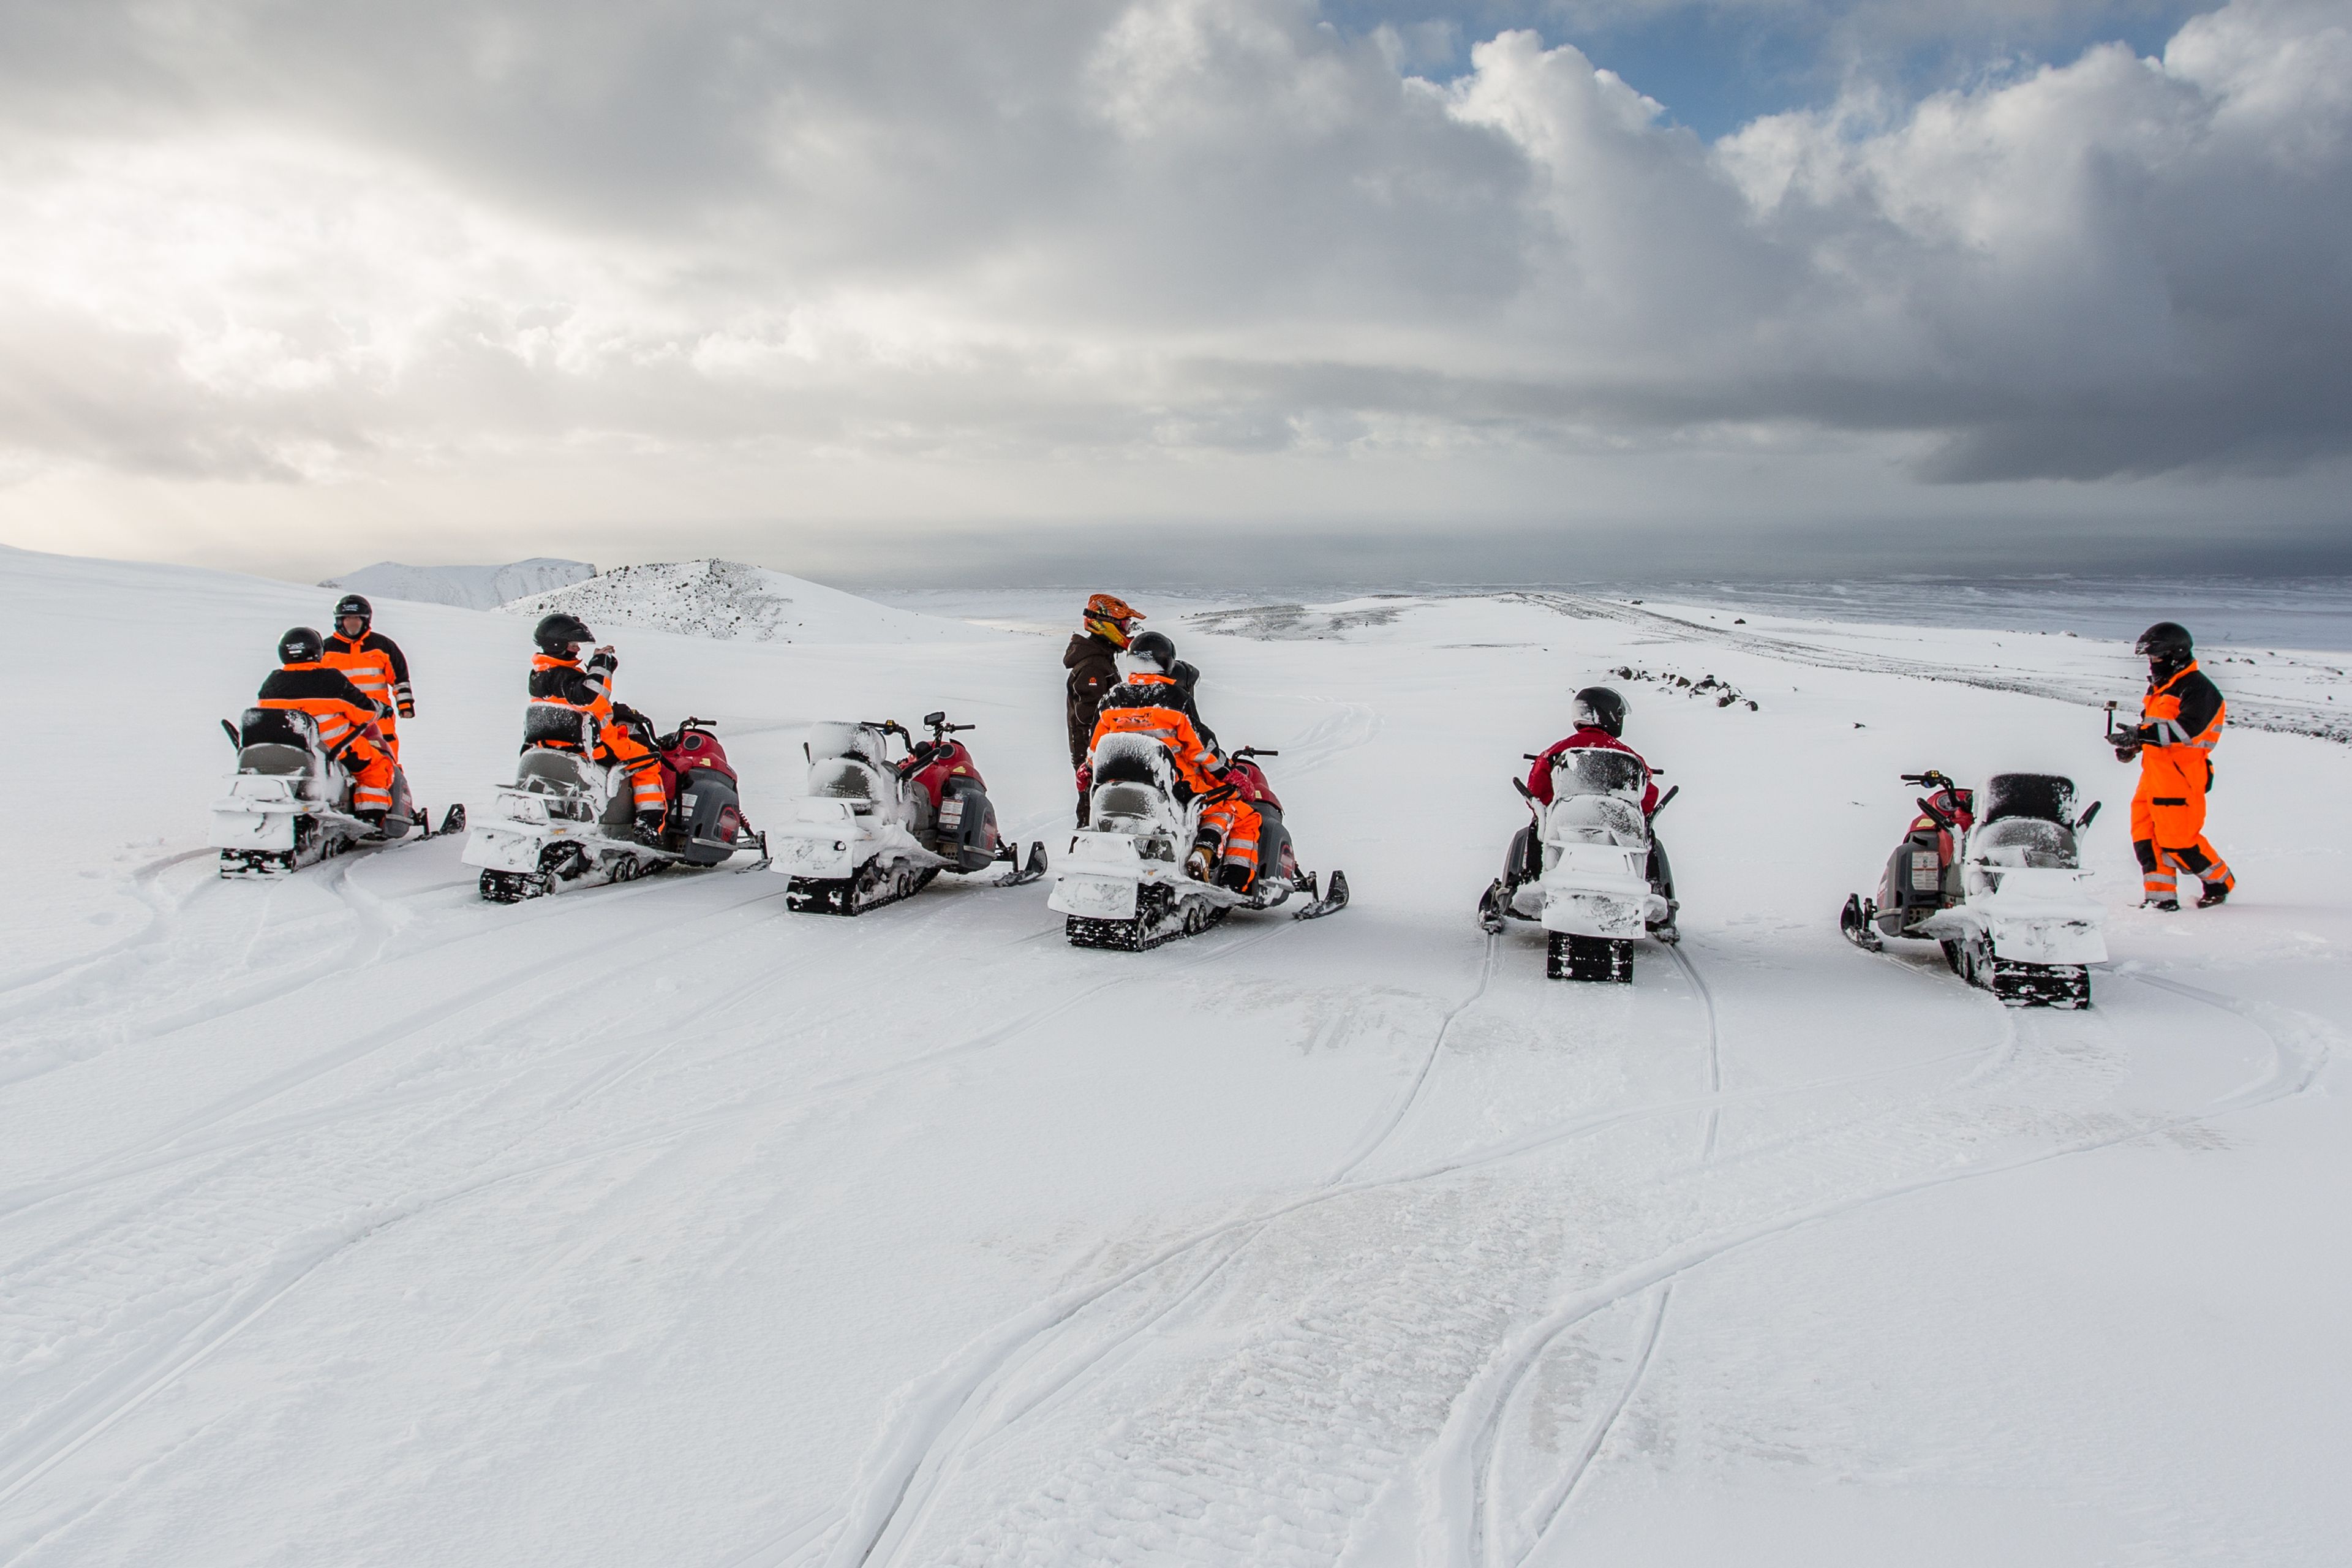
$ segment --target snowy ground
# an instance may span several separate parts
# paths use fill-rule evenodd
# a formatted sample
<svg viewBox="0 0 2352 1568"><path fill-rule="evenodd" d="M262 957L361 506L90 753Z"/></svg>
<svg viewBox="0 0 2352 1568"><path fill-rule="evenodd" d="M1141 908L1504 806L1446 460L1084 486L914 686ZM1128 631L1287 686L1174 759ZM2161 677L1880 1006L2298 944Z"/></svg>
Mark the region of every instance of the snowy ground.
<svg viewBox="0 0 2352 1568"><path fill-rule="evenodd" d="M492 909L442 842L343 860L276 886L218 883L199 844L227 750L212 721L243 704L285 624L318 621L332 595L226 576L0 552L0 644L25 749L0 1015L0 1565L1046 1563L1106 1560L1381 1564L2337 1563L2344 1554L2352 1286L2338 1244L2352 1163L2335 1051L2352 1019L2352 902L2340 825L2352 750L2298 733L2232 731L2210 830L2242 878L2240 902L2168 920L2137 912L2118 767L2086 702L2136 695L2133 664L2113 642L1832 626L1577 598L1388 600L1169 627L1208 674L1201 701L1227 742L1265 744L1308 864L1348 868L1357 902L1328 921L1249 921L1141 956L1070 951L1042 890L945 887L855 921L788 914L772 874L684 876ZM2008 1013L1920 953L1859 954L1834 931L1843 894L1874 883L1921 767L2065 770L2110 804L2090 837L2116 915L2090 1014ZM1065 822L1058 637L975 627L950 641L859 640L848 617L794 645L623 635L622 698L720 721L756 818L783 816L810 720L963 718L1004 818L1033 837ZM1663 819L1686 900L1683 953L1643 952L1631 989L1547 983L1536 937L1482 938L1469 911L1521 812L1507 779L1560 730L1567 691L1614 667L1729 682L1756 710L1633 680L1633 737L1685 793ZM511 764L527 645L513 617L405 605L382 617L415 663L421 712L403 731L422 796L482 798ZM2346 693L2285 651L2214 668L2225 689L2320 711Z"/></svg>

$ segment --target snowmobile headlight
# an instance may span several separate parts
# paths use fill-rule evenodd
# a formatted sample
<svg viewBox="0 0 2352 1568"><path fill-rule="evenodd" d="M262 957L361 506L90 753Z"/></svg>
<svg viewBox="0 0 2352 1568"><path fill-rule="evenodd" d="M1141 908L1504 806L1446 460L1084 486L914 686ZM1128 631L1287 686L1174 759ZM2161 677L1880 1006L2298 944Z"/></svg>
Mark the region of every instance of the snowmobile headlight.
<svg viewBox="0 0 2352 1568"><path fill-rule="evenodd" d="M544 825L549 820L544 799L518 795L509 802L509 814L514 820L529 824Z"/></svg>

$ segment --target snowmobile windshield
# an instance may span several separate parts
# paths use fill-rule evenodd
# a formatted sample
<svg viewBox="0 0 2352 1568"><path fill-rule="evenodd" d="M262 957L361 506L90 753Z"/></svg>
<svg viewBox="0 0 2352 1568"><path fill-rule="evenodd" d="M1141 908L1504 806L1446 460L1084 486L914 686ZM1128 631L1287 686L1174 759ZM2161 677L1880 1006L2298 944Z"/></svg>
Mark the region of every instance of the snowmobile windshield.
<svg viewBox="0 0 2352 1568"><path fill-rule="evenodd" d="M863 762L852 757L818 758L812 765L809 776L809 792L812 796L870 804L878 797L876 775Z"/></svg>
<svg viewBox="0 0 2352 1568"><path fill-rule="evenodd" d="M838 721L827 721L812 724L807 745L810 761L858 756L878 764L887 761L887 738L882 731L869 725Z"/></svg>
<svg viewBox="0 0 2352 1568"><path fill-rule="evenodd" d="M1579 747L1561 752L1554 758L1552 781L1554 799L1580 795L1612 795L1640 802L1648 783L1648 770L1639 758L1626 752L1595 747Z"/></svg>
<svg viewBox="0 0 2352 1568"><path fill-rule="evenodd" d="M1986 806L1982 820L1989 824L2012 818L2030 818L2050 823L2070 822L2074 813L2074 787L2071 780L2063 776L2029 773L2000 773L1990 779L1981 795Z"/></svg>
<svg viewBox="0 0 2352 1568"><path fill-rule="evenodd" d="M2060 869L2078 868L2078 853L2074 831L2061 823L2027 816L2013 816L2000 819L1979 828L1969 844L1970 857L1991 865Z"/></svg>

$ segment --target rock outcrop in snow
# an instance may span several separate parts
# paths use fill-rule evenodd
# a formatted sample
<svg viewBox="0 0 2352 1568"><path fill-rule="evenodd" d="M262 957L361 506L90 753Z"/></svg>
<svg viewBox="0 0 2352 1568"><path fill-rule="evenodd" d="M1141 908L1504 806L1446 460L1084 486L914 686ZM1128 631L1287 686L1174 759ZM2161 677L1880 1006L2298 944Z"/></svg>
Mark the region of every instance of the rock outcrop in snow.
<svg viewBox="0 0 2352 1568"><path fill-rule="evenodd" d="M448 565L422 567L384 561L322 582L320 586L359 593L370 597L440 604L483 611L527 595L541 595L592 578L597 574L592 563L558 558L536 558L499 565Z"/></svg>
<svg viewBox="0 0 2352 1568"><path fill-rule="evenodd" d="M968 641L995 635L968 624L898 609L775 571L737 563L706 559L619 567L574 584L505 605L513 614L537 616L562 609L580 616L600 633L610 623L718 639L822 643Z"/></svg>

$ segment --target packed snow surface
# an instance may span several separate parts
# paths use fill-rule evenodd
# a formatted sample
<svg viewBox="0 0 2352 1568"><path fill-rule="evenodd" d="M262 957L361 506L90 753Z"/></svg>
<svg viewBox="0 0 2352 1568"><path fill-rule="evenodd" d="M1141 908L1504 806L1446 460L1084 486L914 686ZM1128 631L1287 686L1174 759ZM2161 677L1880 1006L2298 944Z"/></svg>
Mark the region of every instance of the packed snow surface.
<svg viewBox="0 0 2352 1568"><path fill-rule="evenodd" d="M0 1564L1317 1564L2335 1563L2349 1536L2351 1118L2338 1055L2352 1005L2352 897L2341 826L2352 749L2280 730L2228 732L2210 829L2242 883L2219 910L2141 913L2125 826L2131 775L2098 741L2105 699L2137 700L2138 668L2115 641L1841 626L1567 596L1361 600L1171 627L1227 743L1263 745L1307 866L1349 872L1353 907L1309 924L1256 915L1143 955L1071 950L1045 892L956 879L857 920L789 913L772 872L677 874L504 908L484 905L453 841L392 847L265 884L218 881L202 837L229 754L213 721L246 702L284 625L318 618L321 592L199 572L0 552L0 637L18 731L43 749L20 785L0 1026ZM958 716L1009 829L1066 844L1060 637L978 631L910 646L867 609L866 640L715 640L621 626L618 695L661 719L714 718L759 822L790 813L812 721ZM1872 886L1913 808L1898 772L2063 771L2108 806L2085 837L2112 912L2090 1012L2009 1012L1916 948L1864 955L1835 931L1843 896ZM1636 743L1683 793L1660 818L1685 897L1683 949L1642 948L1630 987L1547 982L1538 935L1482 936L1471 910L1524 812L1508 782L1564 725L1569 693L1622 667ZM482 802L514 765L529 629L511 616L407 605L378 620L410 653L419 708L401 734L422 797ZM2321 659L2208 649L2223 690L2326 708Z"/></svg>
<svg viewBox="0 0 2352 1568"><path fill-rule="evenodd" d="M619 567L568 587L508 605L511 613L535 616L560 610L580 615L601 637L607 624L720 639L767 642L952 642L988 635L971 625L901 610L772 570L717 559Z"/></svg>
<svg viewBox="0 0 2352 1568"><path fill-rule="evenodd" d="M536 558L499 565L453 565L420 567L385 561L322 583L321 586L362 594L368 597L488 609L520 597L543 594L595 576L595 568L587 563L551 558Z"/></svg>

